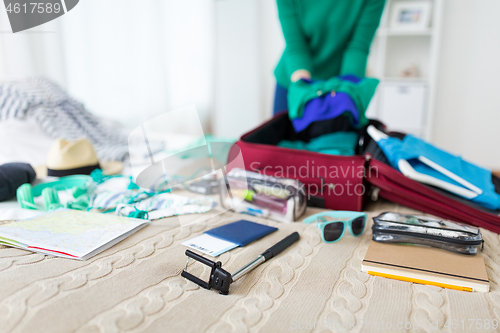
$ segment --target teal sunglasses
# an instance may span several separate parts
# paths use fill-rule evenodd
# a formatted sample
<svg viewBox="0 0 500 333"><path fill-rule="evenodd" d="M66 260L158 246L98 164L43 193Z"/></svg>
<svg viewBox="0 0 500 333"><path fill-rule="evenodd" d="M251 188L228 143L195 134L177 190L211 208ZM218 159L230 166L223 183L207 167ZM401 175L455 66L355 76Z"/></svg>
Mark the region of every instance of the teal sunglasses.
<svg viewBox="0 0 500 333"><path fill-rule="evenodd" d="M367 215L366 213L347 211L332 211L330 212L317 213L304 219L303 222L308 224L316 222L316 225L321 231L322 240L327 243L332 243L336 242L342 238L345 232L346 225L352 235L356 237L361 235L364 231L366 225ZM331 218L328 220L325 218Z"/></svg>

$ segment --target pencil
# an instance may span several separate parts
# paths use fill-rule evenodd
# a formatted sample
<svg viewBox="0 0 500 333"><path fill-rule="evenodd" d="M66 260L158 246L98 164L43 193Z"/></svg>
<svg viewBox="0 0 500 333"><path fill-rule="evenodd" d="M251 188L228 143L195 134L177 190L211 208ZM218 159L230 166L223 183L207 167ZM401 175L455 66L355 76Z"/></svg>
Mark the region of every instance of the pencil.
<svg viewBox="0 0 500 333"><path fill-rule="evenodd" d="M394 275L376 272L372 271L368 271L368 275L383 277L397 280L415 283L427 285L431 285L450 289L471 292L473 292L473 289L468 287L464 287L453 285L441 283L430 281L417 279Z"/></svg>

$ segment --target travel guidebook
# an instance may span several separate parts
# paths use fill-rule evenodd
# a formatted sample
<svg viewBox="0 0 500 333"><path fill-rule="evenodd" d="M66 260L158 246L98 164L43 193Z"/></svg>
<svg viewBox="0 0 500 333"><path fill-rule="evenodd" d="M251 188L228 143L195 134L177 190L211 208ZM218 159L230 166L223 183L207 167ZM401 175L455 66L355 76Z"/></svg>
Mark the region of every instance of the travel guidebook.
<svg viewBox="0 0 500 333"><path fill-rule="evenodd" d="M123 217L112 214L104 214L73 210L58 210L32 218L8 223L0 225L0 244L56 256L73 259L85 260L105 250L124 239L146 225L148 221Z"/></svg>

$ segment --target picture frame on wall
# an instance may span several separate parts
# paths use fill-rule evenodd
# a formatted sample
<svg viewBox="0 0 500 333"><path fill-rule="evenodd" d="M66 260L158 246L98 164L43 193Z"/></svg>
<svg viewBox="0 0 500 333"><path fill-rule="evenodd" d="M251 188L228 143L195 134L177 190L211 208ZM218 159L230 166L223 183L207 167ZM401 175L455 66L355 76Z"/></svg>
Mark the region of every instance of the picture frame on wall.
<svg viewBox="0 0 500 333"><path fill-rule="evenodd" d="M421 0L423 1L405 1L395 2L392 8L390 26L391 30L400 31L421 31L429 28L430 22L432 5L430 1Z"/></svg>

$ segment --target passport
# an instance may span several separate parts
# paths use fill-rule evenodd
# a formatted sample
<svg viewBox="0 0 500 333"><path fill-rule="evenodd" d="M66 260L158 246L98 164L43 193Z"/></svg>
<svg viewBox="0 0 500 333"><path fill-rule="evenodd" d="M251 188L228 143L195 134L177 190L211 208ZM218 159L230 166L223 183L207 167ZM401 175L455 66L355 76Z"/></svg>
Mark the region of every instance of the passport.
<svg viewBox="0 0 500 333"><path fill-rule="evenodd" d="M209 235L235 244L241 247L246 245L271 233L279 229L265 225L245 220L240 220L207 231L204 233Z"/></svg>

